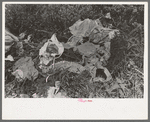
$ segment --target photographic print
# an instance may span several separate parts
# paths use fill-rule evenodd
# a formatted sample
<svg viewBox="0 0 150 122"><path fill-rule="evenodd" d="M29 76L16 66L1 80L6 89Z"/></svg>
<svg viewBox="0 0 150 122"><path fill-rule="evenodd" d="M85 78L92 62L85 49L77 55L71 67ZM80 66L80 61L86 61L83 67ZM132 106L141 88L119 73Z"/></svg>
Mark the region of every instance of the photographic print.
<svg viewBox="0 0 150 122"><path fill-rule="evenodd" d="M144 5L117 4L113 5L101 4L58 4L5 4L5 81L5 98L63 98L67 97L72 98L144 98L144 75L143 70L144 62Z"/></svg>
<svg viewBox="0 0 150 122"><path fill-rule="evenodd" d="M148 106L147 102L148 100L148 65L147 61L148 55L148 4L145 2L101 2L50 2L3 2L3 41L3 71L3 118L8 119L91 119L146 119L148 114L147 112Z"/></svg>

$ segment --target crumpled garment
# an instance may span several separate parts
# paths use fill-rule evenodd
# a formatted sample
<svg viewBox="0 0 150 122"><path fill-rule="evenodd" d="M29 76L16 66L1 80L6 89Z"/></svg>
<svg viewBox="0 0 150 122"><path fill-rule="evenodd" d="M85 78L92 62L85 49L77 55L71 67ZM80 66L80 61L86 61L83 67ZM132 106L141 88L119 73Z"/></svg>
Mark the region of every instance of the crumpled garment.
<svg viewBox="0 0 150 122"><path fill-rule="evenodd" d="M67 49L77 46L78 41L79 42L82 43L83 39L83 37L89 37L89 41L95 43L95 44L101 42L99 41L108 42L116 36L116 32L118 34L119 31L115 29L105 28L103 26L99 19L94 20L86 19L82 21L80 20L79 20L70 27L69 26L70 32L71 32L73 36L69 39L67 43L70 46L66 46Z"/></svg>
<svg viewBox="0 0 150 122"><path fill-rule="evenodd" d="M40 60L40 64L45 64L46 65L55 58L59 58L62 54L64 52L64 48L62 44L63 43L60 43L57 39L55 34L53 34L50 40L49 38L48 40L43 46L40 50L39 52Z"/></svg>
<svg viewBox="0 0 150 122"><path fill-rule="evenodd" d="M69 46L65 48L67 48L67 49L77 46L78 41L79 42L82 43L83 39L83 37L89 37L89 36L94 29L95 28L100 25L101 27L101 23L98 19L96 20L86 19L83 21L82 22L79 18L79 20L70 27L69 26L70 32L71 32L73 36L69 39L67 43Z"/></svg>
<svg viewBox="0 0 150 122"><path fill-rule="evenodd" d="M92 34L91 33L95 34L98 33L100 38L101 39L106 38L104 37L109 36L110 39L114 38L115 34L115 31L119 31L115 29L105 28L103 27L101 23L98 19L96 20L85 19L84 21L79 20L70 27L69 26L70 32L74 35L72 36L79 37L88 37Z"/></svg>
<svg viewBox="0 0 150 122"><path fill-rule="evenodd" d="M34 67L34 63L31 58L32 57L26 57L24 58L25 57L22 58L17 61L16 62L13 67L13 73L11 73L15 76L16 76L17 79L22 79L22 80L26 78L30 80L34 80L33 81L38 77L38 70Z"/></svg>
<svg viewBox="0 0 150 122"><path fill-rule="evenodd" d="M91 33L94 28L98 26L97 22L95 22L95 20L86 19L83 21L79 20L70 27L69 26L70 31L74 36L79 37L88 37L90 33Z"/></svg>

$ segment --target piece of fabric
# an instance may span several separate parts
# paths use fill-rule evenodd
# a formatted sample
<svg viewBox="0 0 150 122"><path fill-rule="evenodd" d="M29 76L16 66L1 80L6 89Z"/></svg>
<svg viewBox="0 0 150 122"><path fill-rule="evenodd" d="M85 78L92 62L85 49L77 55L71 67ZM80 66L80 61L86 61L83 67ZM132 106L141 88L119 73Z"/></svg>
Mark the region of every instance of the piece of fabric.
<svg viewBox="0 0 150 122"><path fill-rule="evenodd" d="M43 45L39 51L40 60L40 64L42 64L46 65L55 58L59 58L62 54L64 51L64 49L63 44L58 41L56 36L54 33L51 38L52 39L48 39L48 41Z"/></svg>

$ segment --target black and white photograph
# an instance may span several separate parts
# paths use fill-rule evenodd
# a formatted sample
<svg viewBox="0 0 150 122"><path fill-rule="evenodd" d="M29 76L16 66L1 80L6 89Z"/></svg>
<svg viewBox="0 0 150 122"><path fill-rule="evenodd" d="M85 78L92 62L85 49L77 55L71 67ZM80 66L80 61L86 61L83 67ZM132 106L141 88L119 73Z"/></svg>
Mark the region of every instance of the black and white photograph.
<svg viewBox="0 0 150 122"><path fill-rule="evenodd" d="M3 49L4 61L3 97L8 100L17 99L29 100L34 99L50 98L54 100L54 98L71 99L78 99L75 101L81 103L85 102L88 103L103 99L107 101L107 99L112 100L128 100L132 99L137 100L142 100L146 97L145 84L148 82L143 79L146 77L144 68L146 60L145 54L146 52L145 41L145 4L141 3L142 4L125 4L127 3L117 4L102 4L100 3L96 4L88 3L84 4L80 3L73 4L69 3L65 4L51 3L13 3L6 2L3 7L4 18L3 19L3 36L4 36L2 41L4 45Z"/></svg>

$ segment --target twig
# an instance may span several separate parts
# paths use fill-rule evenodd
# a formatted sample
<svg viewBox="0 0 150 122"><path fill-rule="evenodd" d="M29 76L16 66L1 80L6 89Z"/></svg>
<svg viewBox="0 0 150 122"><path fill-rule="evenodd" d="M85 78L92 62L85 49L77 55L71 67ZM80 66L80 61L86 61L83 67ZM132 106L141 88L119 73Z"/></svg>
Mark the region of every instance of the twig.
<svg viewBox="0 0 150 122"><path fill-rule="evenodd" d="M32 48L37 48L35 46L31 45L28 43L27 42L28 46L30 46Z"/></svg>
<svg viewBox="0 0 150 122"><path fill-rule="evenodd" d="M71 39L72 38L75 36L73 34L68 40L67 42L69 42Z"/></svg>
<svg viewBox="0 0 150 122"><path fill-rule="evenodd" d="M140 25L139 25L129 33L129 37L136 31L139 29Z"/></svg>
<svg viewBox="0 0 150 122"><path fill-rule="evenodd" d="M134 96L135 99L135 80L133 80L134 84L134 89L133 87L134 92L133 90Z"/></svg>
<svg viewBox="0 0 150 122"><path fill-rule="evenodd" d="M44 30L41 30L35 29L35 31L47 33L47 34L51 34L52 33Z"/></svg>
<svg viewBox="0 0 150 122"><path fill-rule="evenodd" d="M53 70L55 67L55 56L53 59Z"/></svg>
<svg viewBox="0 0 150 122"><path fill-rule="evenodd" d="M21 88L23 87L26 81L27 80L24 80L22 85Z"/></svg>
<svg viewBox="0 0 150 122"><path fill-rule="evenodd" d="M140 71L139 70L134 68L134 70L135 70L144 76L144 74Z"/></svg>

